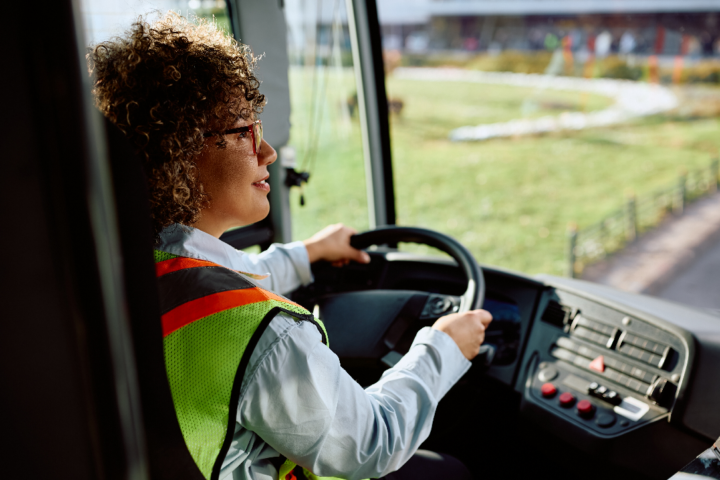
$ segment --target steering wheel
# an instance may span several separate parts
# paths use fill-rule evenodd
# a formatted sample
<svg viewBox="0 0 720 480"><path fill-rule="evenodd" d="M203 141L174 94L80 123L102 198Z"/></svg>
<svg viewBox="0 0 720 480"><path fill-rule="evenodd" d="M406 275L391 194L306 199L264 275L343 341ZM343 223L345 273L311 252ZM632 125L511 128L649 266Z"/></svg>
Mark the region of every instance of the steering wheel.
<svg viewBox="0 0 720 480"><path fill-rule="evenodd" d="M482 270L470 252L456 240L442 233L422 228L386 226L351 237L351 246L360 249L365 249L372 245L395 244L400 241L429 245L449 254L456 261L467 280L467 290L459 297L408 290L384 290L380 289L339 293L322 297L317 300L317 307L328 332L330 347L340 358L344 365L361 366L377 365L379 360L387 366L393 366L403 355L395 349L415 325L415 332L424 322L454 312L461 313L481 307L484 299L485 285ZM488 365L494 352L491 346L482 345L480 355Z"/></svg>

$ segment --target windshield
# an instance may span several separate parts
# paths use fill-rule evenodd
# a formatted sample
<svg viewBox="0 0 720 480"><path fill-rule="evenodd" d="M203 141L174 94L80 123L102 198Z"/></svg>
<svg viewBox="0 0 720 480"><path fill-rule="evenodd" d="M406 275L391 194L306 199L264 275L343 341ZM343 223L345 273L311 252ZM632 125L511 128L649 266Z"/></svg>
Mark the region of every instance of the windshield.
<svg viewBox="0 0 720 480"><path fill-rule="evenodd" d="M591 264L616 251L691 201L715 190L717 184L718 118L720 111L720 3L698 2L691 8L683 1L664 2L661 10L647 2L527 2L378 0L389 105L398 224L434 228L457 238L469 248L480 262L527 272L579 276Z"/></svg>

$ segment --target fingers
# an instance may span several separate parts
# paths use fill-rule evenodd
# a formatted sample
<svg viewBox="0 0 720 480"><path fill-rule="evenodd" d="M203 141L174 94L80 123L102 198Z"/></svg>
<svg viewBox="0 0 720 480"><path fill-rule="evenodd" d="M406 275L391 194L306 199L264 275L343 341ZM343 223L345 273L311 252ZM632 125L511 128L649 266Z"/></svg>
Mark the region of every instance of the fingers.
<svg viewBox="0 0 720 480"><path fill-rule="evenodd" d="M341 267L346 265L353 261L363 264L368 264L371 260L369 254L361 250L351 248L346 257L341 259L336 260L331 262L332 266Z"/></svg>
<svg viewBox="0 0 720 480"><path fill-rule="evenodd" d="M493 318L491 313L485 310L479 309L474 311L478 313L479 319L484 326L485 327L486 327L492 322Z"/></svg>
<svg viewBox="0 0 720 480"><path fill-rule="evenodd" d="M337 231L342 233L341 243L344 248L344 264L348 264L351 259L359 263L366 264L370 262L370 256L364 251L353 248L350 244L350 237L357 234L357 230L342 224L336 224Z"/></svg>
<svg viewBox="0 0 720 480"><path fill-rule="evenodd" d="M486 328L493 318L488 311L478 309L462 313L451 314L440 318L436 321L432 328L442 331L447 334L455 341L463 355L470 360L476 356L479 352L480 346L484 341Z"/></svg>
<svg viewBox="0 0 720 480"><path fill-rule="evenodd" d="M359 263L365 264L370 263L370 257L368 253L367 252L350 247L352 251L352 260L353 260Z"/></svg>
<svg viewBox="0 0 720 480"><path fill-rule="evenodd" d="M330 225L314 235L309 239L304 241L308 254L309 259L311 263L320 260L325 260L330 262L333 266L340 267L346 265L351 261L355 261L359 263L366 264L370 262L370 256L364 251L353 248L350 244L350 238L358 232L354 229L339 223Z"/></svg>

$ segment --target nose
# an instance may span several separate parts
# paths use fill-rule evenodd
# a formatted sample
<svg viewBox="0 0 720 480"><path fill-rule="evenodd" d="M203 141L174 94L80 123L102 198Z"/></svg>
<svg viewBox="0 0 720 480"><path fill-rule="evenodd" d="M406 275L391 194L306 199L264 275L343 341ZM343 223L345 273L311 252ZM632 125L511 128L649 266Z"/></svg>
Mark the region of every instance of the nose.
<svg viewBox="0 0 720 480"><path fill-rule="evenodd" d="M263 139L257 156L259 165L269 165L273 163L277 160L277 153L272 146L271 146Z"/></svg>

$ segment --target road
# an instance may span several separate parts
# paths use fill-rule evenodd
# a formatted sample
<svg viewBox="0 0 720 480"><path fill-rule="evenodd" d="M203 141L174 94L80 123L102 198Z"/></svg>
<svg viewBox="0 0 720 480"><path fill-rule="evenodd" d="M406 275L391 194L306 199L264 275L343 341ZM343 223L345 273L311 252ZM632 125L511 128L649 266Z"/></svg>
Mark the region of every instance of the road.
<svg viewBox="0 0 720 480"><path fill-rule="evenodd" d="M589 266L583 273L583 279L615 287L621 290L655 296L702 309L708 309L720 317L720 191L691 204L682 216L670 216L659 226L605 261Z"/></svg>
<svg viewBox="0 0 720 480"><path fill-rule="evenodd" d="M702 252L673 278L659 291L655 295L659 297L699 308L714 310L716 314L720 315L720 240L711 247Z"/></svg>

